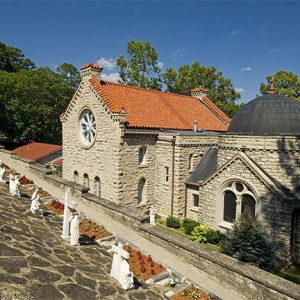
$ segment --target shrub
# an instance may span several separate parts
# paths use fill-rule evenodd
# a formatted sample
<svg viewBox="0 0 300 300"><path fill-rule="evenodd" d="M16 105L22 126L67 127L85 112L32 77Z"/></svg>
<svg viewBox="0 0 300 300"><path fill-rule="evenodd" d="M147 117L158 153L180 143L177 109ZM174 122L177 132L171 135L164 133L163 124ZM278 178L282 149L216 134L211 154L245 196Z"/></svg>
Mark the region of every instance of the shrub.
<svg viewBox="0 0 300 300"><path fill-rule="evenodd" d="M166 223L167 227L174 228L180 228L181 224L180 225L180 220L177 218L170 216L166 219Z"/></svg>
<svg viewBox="0 0 300 300"><path fill-rule="evenodd" d="M274 266L274 255L273 248L271 243L266 237L266 233L262 225L256 217L253 217L246 213L247 214L242 215L239 220L235 222L232 232L231 230L226 236L227 238L221 242L221 249L223 253L231 256L239 260L256 266L265 270L272 270Z"/></svg>
<svg viewBox="0 0 300 300"><path fill-rule="evenodd" d="M224 234L217 230L218 231L211 229L209 229L207 236L207 242L212 244L219 245L221 241L222 241L226 238L225 234Z"/></svg>
<svg viewBox="0 0 300 300"><path fill-rule="evenodd" d="M198 225L200 225L195 220L188 218L184 218L182 222L182 227L184 228L184 232L189 235L190 235L194 228Z"/></svg>
<svg viewBox="0 0 300 300"><path fill-rule="evenodd" d="M199 225L195 227L191 233L192 236L189 238L192 240L201 243L206 243L207 241L207 235L209 231L209 227L207 226Z"/></svg>

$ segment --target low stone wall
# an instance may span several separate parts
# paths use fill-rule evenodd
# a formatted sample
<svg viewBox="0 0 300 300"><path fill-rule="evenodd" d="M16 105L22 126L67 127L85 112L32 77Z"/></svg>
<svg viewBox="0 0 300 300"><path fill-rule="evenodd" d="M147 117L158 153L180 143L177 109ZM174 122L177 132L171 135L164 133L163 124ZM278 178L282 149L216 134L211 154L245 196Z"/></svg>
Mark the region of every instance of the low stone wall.
<svg viewBox="0 0 300 300"><path fill-rule="evenodd" d="M148 239L165 248L172 253L180 257L197 268L208 274L222 285L233 290L239 294L251 299L260 300L277 300L300 299L300 286L267 272L239 261L233 258L217 252L206 250L204 246L176 236L170 232L166 232L157 226L155 227L149 224L144 224L140 226L140 232Z"/></svg>

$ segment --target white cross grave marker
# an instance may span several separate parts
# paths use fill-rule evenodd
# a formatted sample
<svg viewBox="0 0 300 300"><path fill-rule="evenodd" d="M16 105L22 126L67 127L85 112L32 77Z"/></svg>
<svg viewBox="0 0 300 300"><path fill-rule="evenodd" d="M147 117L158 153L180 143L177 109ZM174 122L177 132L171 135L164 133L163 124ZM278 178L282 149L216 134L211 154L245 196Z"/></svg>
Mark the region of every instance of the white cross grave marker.
<svg viewBox="0 0 300 300"><path fill-rule="evenodd" d="M123 249L123 244L119 243L118 246L113 245L112 250L114 253L110 276L116 279L121 285L123 289L127 290L133 287L133 274L130 270L129 265L127 261L129 258L129 253L124 250Z"/></svg>

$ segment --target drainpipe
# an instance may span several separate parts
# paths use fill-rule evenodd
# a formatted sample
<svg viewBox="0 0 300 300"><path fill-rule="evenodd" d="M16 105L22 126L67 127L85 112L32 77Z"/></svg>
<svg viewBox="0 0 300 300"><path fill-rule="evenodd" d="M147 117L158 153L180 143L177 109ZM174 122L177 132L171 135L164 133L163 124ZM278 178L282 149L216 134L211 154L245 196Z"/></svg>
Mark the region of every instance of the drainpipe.
<svg viewBox="0 0 300 300"><path fill-rule="evenodd" d="M173 135L172 144L172 179L171 196L171 215L173 218L174 202L174 187L175 171L175 142L175 138Z"/></svg>

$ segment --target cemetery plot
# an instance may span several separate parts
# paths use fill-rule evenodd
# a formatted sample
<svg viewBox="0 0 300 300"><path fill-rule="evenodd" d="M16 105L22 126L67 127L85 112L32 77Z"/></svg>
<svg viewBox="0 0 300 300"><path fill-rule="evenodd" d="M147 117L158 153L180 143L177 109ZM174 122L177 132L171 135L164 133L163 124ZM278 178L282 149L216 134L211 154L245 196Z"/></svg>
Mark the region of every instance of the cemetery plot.
<svg viewBox="0 0 300 300"><path fill-rule="evenodd" d="M134 274L136 278L142 281L145 281L165 271L167 270L162 266L162 265L155 262L153 260L151 256L147 256L129 246L125 246L124 249L126 251L130 254L129 261L130 268L131 270Z"/></svg>
<svg viewBox="0 0 300 300"><path fill-rule="evenodd" d="M52 202L46 205L46 208L57 215L63 215L64 213L64 204L60 202L57 200L53 200Z"/></svg>
<svg viewBox="0 0 300 300"><path fill-rule="evenodd" d="M203 300L217 300L218 298L211 294L206 292L199 288L194 286L195 285L191 284L187 286L182 290L174 295L169 299L174 300L192 300L196 299Z"/></svg>
<svg viewBox="0 0 300 300"><path fill-rule="evenodd" d="M98 240L102 238L112 236L112 233L111 233L104 228L104 226L96 224L90 220L86 219L85 219L80 222L80 234L83 236L87 236L95 240Z"/></svg>

